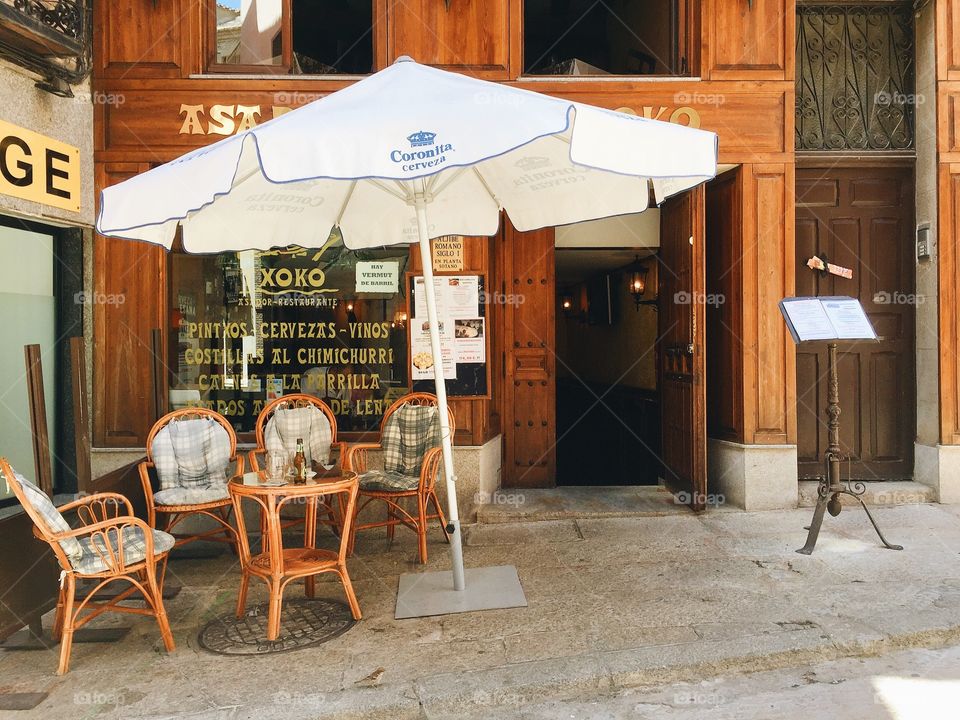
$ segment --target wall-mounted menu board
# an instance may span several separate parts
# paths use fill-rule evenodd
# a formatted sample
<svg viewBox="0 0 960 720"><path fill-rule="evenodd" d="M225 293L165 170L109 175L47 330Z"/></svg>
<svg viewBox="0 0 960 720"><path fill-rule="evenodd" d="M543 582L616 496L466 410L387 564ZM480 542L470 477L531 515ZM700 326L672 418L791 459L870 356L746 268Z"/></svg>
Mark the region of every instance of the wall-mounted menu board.
<svg viewBox="0 0 960 720"><path fill-rule="evenodd" d="M485 279L483 275L443 275L434 277L441 334L442 360L448 395L452 397L475 398L490 398L489 331L486 304ZM423 275L408 275L408 295L409 369L413 391L435 393L434 368L435 361L431 347Z"/></svg>

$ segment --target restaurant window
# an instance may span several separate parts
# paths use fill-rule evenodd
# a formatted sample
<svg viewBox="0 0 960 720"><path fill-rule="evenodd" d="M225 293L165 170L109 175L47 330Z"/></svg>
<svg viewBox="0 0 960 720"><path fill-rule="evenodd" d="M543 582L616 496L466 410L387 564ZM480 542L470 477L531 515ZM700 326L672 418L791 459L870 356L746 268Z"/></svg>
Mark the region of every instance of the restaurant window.
<svg viewBox="0 0 960 720"><path fill-rule="evenodd" d="M288 248L279 250L230 252L217 255L173 254L172 268L169 408L204 406L225 415L239 433L251 432L263 404L284 394L305 393L323 399L336 415L339 433L377 430L386 407L410 390L407 368L406 294L402 292L408 255L406 248L378 251L349 251L335 233L323 249Z"/></svg>
<svg viewBox="0 0 960 720"><path fill-rule="evenodd" d="M208 69L215 72L290 74L296 75L367 74L373 72L373 0L219 0L209 3Z"/></svg>
<svg viewBox="0 0 960 720"><path fill-rule="evenodd" d="M532 75L570 75L575 76L630 75L681 76L689 74L685 31L689 0L653 0L641 2L629 0L524 0L524 73Z"/></svg>
<svg viewBox="0 0 960 720"><path fill-rule="evenodd" d="M14 468L33 481L38 482L35 470L27 384L24 361L24 345L37 343L41 347L47 427L53 437L58 426L56 379L57 314L55 264L55 236L13 227L14 223L0 215L0 315L5 341L0 352L0 371L5 379L4 388L0 398L0 435L4 442L3 453ZM13 503L12 492L4 482L0 482L0 507ZM51 445L51 465L56 474L59 464L54 441Z"/></svg>

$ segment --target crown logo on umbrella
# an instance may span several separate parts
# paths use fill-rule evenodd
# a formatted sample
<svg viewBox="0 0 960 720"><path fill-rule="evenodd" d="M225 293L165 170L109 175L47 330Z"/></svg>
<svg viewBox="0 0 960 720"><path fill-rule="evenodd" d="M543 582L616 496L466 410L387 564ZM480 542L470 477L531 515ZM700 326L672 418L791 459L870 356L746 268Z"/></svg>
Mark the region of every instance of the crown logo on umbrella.
<svg viewBox="0 0 960 720"><path fill-rule="evenodd" d="M550 165L550 161L548 157L529 156L522 158L515 163L515 166L524 171L529 171L546 167Z"/></svg>
<svg viewBox="0 0 960 720"><path fill-rule="evenodd" d="M410 135L407 138L410 143L411 147L419 147L433 145L436 135L436 133L421 130Z"/></svg>

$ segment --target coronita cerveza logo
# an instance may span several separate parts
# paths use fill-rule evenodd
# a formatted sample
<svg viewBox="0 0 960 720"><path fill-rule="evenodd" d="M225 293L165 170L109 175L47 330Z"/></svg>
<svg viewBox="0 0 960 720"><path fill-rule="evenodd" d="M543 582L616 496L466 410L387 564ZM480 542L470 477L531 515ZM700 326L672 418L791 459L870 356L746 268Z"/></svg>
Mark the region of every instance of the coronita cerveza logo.
<svg viewBox="0 0 960 720"><path fill-rule="evenodd" d="M446 154L454 150L453 144L436 142L437 134L429 131L419 130L406 137L410 149L395 149L391 151L389 157L392 162L401 164L401 171L408 172L431 169L447 162Z"/></svg>

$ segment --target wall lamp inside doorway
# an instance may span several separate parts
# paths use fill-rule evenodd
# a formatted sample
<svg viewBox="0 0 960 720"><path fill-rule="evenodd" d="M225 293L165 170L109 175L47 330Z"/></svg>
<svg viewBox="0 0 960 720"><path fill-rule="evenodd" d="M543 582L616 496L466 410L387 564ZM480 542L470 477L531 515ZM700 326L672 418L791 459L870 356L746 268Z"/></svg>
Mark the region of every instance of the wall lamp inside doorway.
<svg viewBox="0 0 960 720"><path fill-rule="evenodd" d="M628 282L628 289L635 302L636 309L639 310L642 305L656 305L656 299L647 297L647 280L649 272L649 268L645 263L641 262L637 256L633 262L624 268L624 273ZM657 294L652 291L651 295Z"/></svg>

